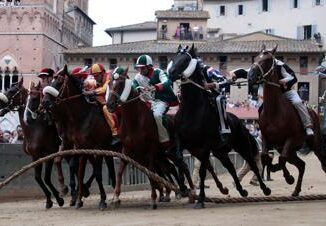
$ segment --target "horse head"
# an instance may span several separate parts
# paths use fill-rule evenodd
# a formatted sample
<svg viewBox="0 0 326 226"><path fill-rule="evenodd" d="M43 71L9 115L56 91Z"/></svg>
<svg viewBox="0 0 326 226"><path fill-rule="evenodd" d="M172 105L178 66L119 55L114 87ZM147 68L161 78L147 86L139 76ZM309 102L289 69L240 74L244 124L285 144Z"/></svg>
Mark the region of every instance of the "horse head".
<svg viewBox="0 0 326 226"><path fill-rule="evenodd" d="M81 96L81 90L80 86L81 82L78 78L71 75L68 71L67 65L64 66L64 67L55 74L54 79L51 84L50 86L46 86L43 90L44 97L42 101L42 105L46 110L50 110L58 103L65 100L71 96L73 95L80 94Z"/></svg>
<svg viewBox="0 0 326 226"><path fill-rule="evenodd" d="M173 82L184 77L186 78L190 78L192 76L196 69L198 64L198 59L197 52L193 44L190 50L188 46L187 45L184 49L180 44L177 51L177 54L168 65L167 71L170 77Z"/></svg>
<svg viewBox="0 0 326 226"><path fill-rule="evenodd" d="M277 45L272 49L266 49L266 47L263 43L263 45L260 52L258 56L255 57L254 62L248 73L248 80L250 85L257 84L259 84L265 81L271 80L270 76L275 68L275 59L274 55L276 51L277 47Z"/></svg>
<svg viewBox="0 0 326 226"><path fill-rule="evenodd" d="M42 90L40 82L39 82L36 86L34 82L31 82L28 92L28 96L25 109L24 115L24 119L25 123L31 122L32 121L36 119L38 115L38 113L37 113L41 103L42 94Z"/></svg>
<svg viewBox="0 0 326 226"><path fill-rule="evenodd" d="M113 77L112 87L107 100L107 106L110 112L114 112L119 105L124 103L135 94L131 94L134 92L132 86L132 80L128 78L128 68L127 68L122 75L114 74Z"/></svg>
<svg viewBox="0 0 326 226"><path fill-rule="evenodd" d="M0 93L0 110L1 108L0 116L4 116L7 112L14 110L16 110L19 108L24 106L27 96L27 91L23 86L23 79L22 77L18 83L14 85L4 93Z"/></svg>

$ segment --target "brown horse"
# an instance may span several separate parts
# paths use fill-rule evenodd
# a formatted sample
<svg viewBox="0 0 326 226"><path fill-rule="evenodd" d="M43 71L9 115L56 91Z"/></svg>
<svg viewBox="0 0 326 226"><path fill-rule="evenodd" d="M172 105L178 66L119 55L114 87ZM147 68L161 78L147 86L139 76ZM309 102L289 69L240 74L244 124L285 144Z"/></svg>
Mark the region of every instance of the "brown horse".
<svg viewBox="0 0 326 226"><path fill-rule="evenodd" d="M276 148L280 154L279 161L279 169L282 169L286 181L290 184L294 183L294 179L287 170L285 165L287 161L297 167L299 172L298 179L294 192L291 194L294 196L298 196L301 190L302 181L305 169L305 163L297 156L297 152L306 142L310 150L314 151L315 154L321 162L323 170L326 172L326 153L324 153L321 147L322 141L318 116L313 110L309 109L309 113L313 122L313 128L315 135L312 137L307 137L297 111L294 107L283 95L282 88L279 82L281 72L277 69L274 55L278 46L276 46L271 50L267 50L264 44L261 51L255 59L255 61L248 74L249 83L252 84L263 83L264 87L264 106L259 118L259 123L263 137L263 153L268 155L268 151L272 148Z"/></svg>
<svg viewBox="0 0 326 226"><path fill-rule="evenodd" d="M0 108L2 109L1 114L2 115L9 111L18 111L20 123L22 127L24 135L23 149L26 154L32 157L32 161L36 161L38 159L54 153L58 151L60 142L56 129L53 125L49 124L47 120L44 119L43 115L39 115L36 112L40 103L41 94L40 85L35 86L33 82L29 91L23 87L23 79L21 79L18 84L10 88L5 94L1 94ZM35 179L43 191L47 198L46 205L47 209L52 207L53 203L51 199L51 193L55 196L56 199L59 206L63 206L64 200L59 195L59 193L52 184L51 179L51 175L53 163L53 160L45 163L45 178L44 176L45 185L42 179L42 165L35 167L34 171L35 175ZM28 95L32 101L28 102L27 99ZM46 186L50 187L50 192Z"/></svg>
<svg viewBox="0 0 326 226"><path fill-rule="evenodd" d="M132 80L127 78L127 71L126 69L125 74L114 80L112 89L109 96L108 103L108 109L112 112L116 111L118 105L121 113L120 136L123 146L122 152L135 160L141 164L148 167L151 171L156 172L161 176L169 178L172 183L173 181L170 176L170 172L177 181L180 187L185 186L181 182L179 177L175 170L175 167L167 161L167 157L160 147L159 142L157 128L152 111L148 107L145 102L141 100L141 95L132 86ZM115 191L113 203L120 203L119 197L121 192L122 175L126 166L126 163L122 161L117 176L117 185ZM188 180L191 187L194 188L190 175L189 170L184 166L185 164L182 160L178 161L176 157L170 159L180 168L182 172L186 174ZM161 189L154 181L150 180L152 191L152 205L153 209L157 209L156 198L157 200L156 189ZM169 201L169 192L168 194L167 201ZM172 155L170 151L169 158Z"/></svg>
<svg viewBox="0 0 326 226"><path fill-rule="evenodd" d="M42 102L43 107L52 113L58 126L66 129L66 134L73 142L76 149L93 149L120 150L119 146L113 147L111 145L112 135L110 127L106 122L100 106L88 103L82 94L81 86L82 84L79 79L69 74L66 66L56 74L56 78L50 86L46 87L43 91L45 95ZM84 188L83 183L87 158L92 163L95 178L98 184L101 196L99 207L102 210L107 207L106 201L106 194L102 182L102 166L103 158L98 156L80 156L79 160L78 181L78 191L76 207L77 208L83 207L82 196ZM109 158L112 170L114 174L114 167L113 158Z"/></svg>

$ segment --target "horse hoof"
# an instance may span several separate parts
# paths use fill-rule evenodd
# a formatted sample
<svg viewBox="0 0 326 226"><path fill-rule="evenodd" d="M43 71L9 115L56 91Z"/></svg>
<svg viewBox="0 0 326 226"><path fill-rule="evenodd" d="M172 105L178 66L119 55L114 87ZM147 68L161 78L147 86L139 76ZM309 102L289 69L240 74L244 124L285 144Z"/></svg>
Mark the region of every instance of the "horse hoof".
<svg viewBox="0 0 326 226"><path fill-rule="evenodd" d="M171 198L169 197L164 197L163 200L163 202L170 202L171 200Z"/></svg>
<svg viewBox="0 0 326 226"><path fill-rule="evenodd" d="M116 201L112 201L111 206L112 204L113 208L118 209L120 207L121 201L122 200L114 200Z"/></svg>
<svg viewBox="0 0 326 226"><path fill-rule="evenodd" d="M295 191L292 193L292 197L298 197L300 192L301 191Z"/></svg>
<svg viewBox="0 0 326 226"><path fill-rule="evenodd" d="M71 199L73 200L70 201L70 205L71 207L76 205L76 200Z"/></svg>
<svg viewBox="0 0 326 226"><path fill-rule="evenodd" d="M153 204L152 207L153 210L156 210L157 208L157 204Z"/></svg>
<svg viewBox="0 0 326 226"><path fill-rule="evenodd" d="M267 187L263 190L265 196L269 196L271 193L271 189Z"/></svg>
<svg viewBox="0 0 326 226"><path fill-rule="evenodd" d="M83 202L81 201L82 202L77 202L75 206L75 209L79 209L83 207Z"/></svg>
<svg viewBox="0 0 326 226"><path fill-rule="evenodd" d="M46 207L45 205L46 209L48 209L52 208L53 204L54 203L50 200L46 202Z"/></svg>
<svg viewBox="0 0 326 226"><path fill-rule="evenodd" d="M204 202L197 202L194 207L196 209L201 209L205 208Z"/></svg>
<svg viewBox="0 0 326 226"><path fill-rule="evenodd" d="M248 195L248 193L244 188L241 192L240 190L240 195L243 197L247 197Z"/></svg>
<svg viewBox="0 0 326 226"><path fill-rule="evenodd" d="M291 176L289 176L285 178L287 183L290 185L292 185L295 181L294 177L290 175Z"/></svg>
<svg viewBox="0 0 326 226"><path fill-rule="evenodd" d="M159 197L159 201L158 199L159 202L164 202L164 196Z"/></svg>
<svg viewBox="0 0 326 226"><path fill-rule="evenodd" d="M105 201L100 201L99 206L99 210L103 211L103 210L107 208L107 205Z"/></svg>
<svg viewBox="0 0 326 226"><path fill-rule="evenodd" d="M183 197L182 196L181 192L176 192L175 197L178 201L179 200Z"/></svg>
<svg viewBox="0 0 326 226"><path fill-rule="evenodd" d="M180 191L181 198L182 196L184 198L189 196L190 191L191 190L187 189L183 191Z"/></svg>
<svg viewBox="0 0 326 226"><path fill-rule="evenodd" d="M68 194L69 190L70 189L66 186L65 186L61 189L60 193L60 197L64 197Z"/></svg>
<svg viewBox="0 0 326 226"><path fill-rule="evenodd" d="M57 201L58 204L61 208L64 204L64 199L62 198L58 198Z"/></svg>
<svg viewBox="0 0 326 226"><path fill-rule="evenodd" d="M222 194L227 195L229 194L229 192L228 188L224 187L226 188L222 188L220 191Z"/></svg>
<svg viewBox="0 0 326 226"><path fill-rule="evenodd" d="M90 193L89 188L86 186L83 187L83 192L82 196L86 198L89 197Z"/></svg>

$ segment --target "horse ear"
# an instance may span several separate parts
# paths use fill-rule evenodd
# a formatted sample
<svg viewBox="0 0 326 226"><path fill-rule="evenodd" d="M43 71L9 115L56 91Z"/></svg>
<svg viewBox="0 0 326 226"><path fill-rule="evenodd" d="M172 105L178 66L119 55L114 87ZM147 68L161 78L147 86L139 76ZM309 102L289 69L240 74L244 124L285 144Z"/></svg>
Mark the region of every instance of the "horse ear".
<svg viewBox="0 0 326 226"><path fill-rule="evenodd" d="M128 72L129 68L128 66L125 70L124 75L126 77L128 77Z"/></svg>
<svg viewBox="0 0 326 226"><path fill-rule="evenodd" d="M260 52L264 51L266 49L266 45L264 43L261 48L261 51Z"/></svg>
<svg viewBox="0 0 326 226"><path fill-rule="evenodd" d="M196 49L194 45L194 43L193 43L190 50L189 51L190 55L194 57L198 54L197 53Z"/></svg>
<svg viewBox="0 0 326 226"><path fill-rule="evenodd" d="M18 87L22 87L23 83L23 78L22 76L18 83Z"/></svg>
<svg viewBox="0 0 326 226"><path fill-rule="evenodd" d="M182 47L180 43L178 47L178 51L179 53L182 49Z"/></svg>
<svg viewBox="0 0 326 226"><path fill-rule="evenodd" d="M274 55L277 49L278 45L276 43L276 46L272 49L271 53Z"/></svg>
<svg viewBox="0 0 326 226"><path fill-rule="evenodd" d="M65 75L68 75L68 68L66 64L65 63L64 70L63 71Z"/></svg>

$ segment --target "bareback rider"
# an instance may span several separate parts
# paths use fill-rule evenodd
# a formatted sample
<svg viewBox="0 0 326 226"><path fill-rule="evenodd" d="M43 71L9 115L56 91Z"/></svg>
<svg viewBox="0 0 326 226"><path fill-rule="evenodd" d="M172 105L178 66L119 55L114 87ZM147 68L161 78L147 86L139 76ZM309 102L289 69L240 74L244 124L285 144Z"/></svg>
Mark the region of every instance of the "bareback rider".
<svg viewBox="0 0 326 226"><path fill-rule="evenodd" d="M111 144L114 145L118 143L119 142L118 135L118 130L116 126L116 124L111 113L107 109L105 97L109 82L110 82L111 72L107 73L106 72L104 66L101 64L96 63L91 66L90 70L90 74L84 81L84 88L83 95L91 97L95 97L96 101L102 106L103 113L106 121L110 127L112 132L112 136L113 136Z"/></svg>
<svg viewBox="0 0 326 226"><path fill-rule="evenodd" d="M289 100L297 110L304 127L307 136L313 136L314 134L312 121L307 108L298 94L296 90L292 89L294 85L297 81L297 78L294 72L288 65L283 62L279 60L275 59L276 70L280 73L279 83L282 87L282 91L285 98ZM247 78L247 70L241 69L237 69L231 72L232 78L234 81L238 78Z"/></svg>
<svg viewBox="0 0 326 226"><path fill-rule="evenodd" d="M223 145L227 143L231 131L227 120L226 107L225 86L226 88L229 84L226 77L218 70L210 66L204 65L203 70L204 75L205 75L208 80L206 84L205 85L205 89L213 91L215 99L217 110L219 121L219 122L221 145Z"/></svg>
<svg viewBox="0 0 326 226"><path fill-rule="evenodd" d="M38 76L41 80L41 85L42 89L51 84L51 83L53 79L54 74L54 70L53 70L50 68L43 68L38 75Z"/></svg>
<svg viewBox="0 0 326 226"><path fill-rule="evenodd" d="M135 77L133 81L133 86L138 90L141 86L146 91L154 90L154 97L151 101L151 108L158 128L159 140L163 148L169 147L170 143L169 135L167 129L163 125L162 118L169 108L169 104L177 102L177 98L173 91L172 87L172 83L165 72L158 68L154 68L153 65L152 58L147 55L142 55L138 57L135 67L139 73Z"/></svg>

